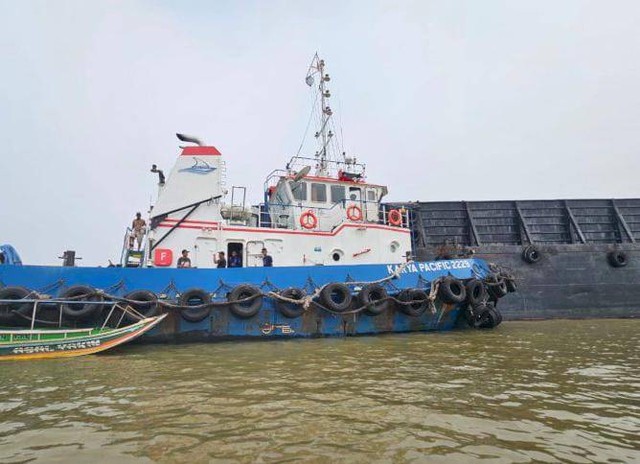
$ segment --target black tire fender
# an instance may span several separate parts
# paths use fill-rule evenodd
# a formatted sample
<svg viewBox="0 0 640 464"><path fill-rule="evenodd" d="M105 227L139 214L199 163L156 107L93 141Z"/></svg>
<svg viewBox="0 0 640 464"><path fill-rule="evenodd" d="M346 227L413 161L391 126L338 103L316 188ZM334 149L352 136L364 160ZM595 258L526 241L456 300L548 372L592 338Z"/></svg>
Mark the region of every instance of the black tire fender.
<svg viewBox="0 0 640 464"><path fill-rule="evenodd" d="M365 306L364 311L368 314L374 316L379 315L388 309L389 305L388 295L386 290L381 284L370 284L364 286L360 291L357 298L358 300L359 306Z"/></svg>
<svg viewBox="0 0 640 464"><path fill-rule="evenodd" d="M507 292L509 293L513 293L517 291L517 284L514 278L506 278L505 280Z"/></svg>
<svg viewBox="0 0 640 464"><path fill-rule="evenodd" d="M398 305L398 309L405 314L413 317L417 317L423 314L429 306L429 296L424 290L416 289L404 289L395 297L402 302L413 302L412 304L406 305L402 304Z"/></svg>
<svg viewBox="0 0 640 464"><path fill-rule="evenodd" d="M501 324L503 320L503 318L502 313L498 310L496 306L492 305L489 305L490 309L496 314L497 318L497 324L496 326Z"/></svg>
<svg viewBox="0 0 640 464"><path fill-rule="evenodd" d="M248 284L244 284L236 287L228 294L228 300L230 304L230 310L234 315L242 319L247 319L255 316L259 311L262 305L263 299L262 293L259 288ZM254 297L253 299L240 303L235 303L236 301L244 299Z"/></svg>
<svg viewBox="0 0 640 464"><path fill-rule="evenodd" d="M155 317L158 313L158 298L156 294L148 290L136 290L128 293L124 296L127 304L146 318ZM127 320L137 320L128 314L125 316Z"/></svg>
<svg viewBox="0 0 640 464"><path fill-rule="evenodd" d="M97 315L103 307L98 304L85 303L81 304L69 303L61 303L61 309L63 314L71 319L89 319ZM103 297L97 293L93 287L84 285L74 285L62 292L59 296L62 299L83 301L92 302L103 302Z"/></svg>
<svg viewBox="0 0 640 464"><path fill-rule="evenodd" d="M488 296L486 288L483 283L483 282L477 279L470 279L467 283L465 287L466 291L467 302L472 305L476 305L481 303L486 300Z"/></svg>
<svg viewBox="0 0 640 464"><path fill-rule="evenodd" d="M507 295L508 291L507 280L500 276L493 275L490 281L487 281L488 293L491 298L496 300L503 297Z"/></svg>
<svg viewBox="0 0 640 464"><path fill-rule="evenodd" d="M522 259L526 262L530 264L537 263L541 258L541 253L534 245L529 245L523 249L522 255Z"/></svg>
<svg viewBox="0 0 640 464"><path fill-rule="evenodd" d="M627 254L620 250L612 250L607 255L607 259L609 263L612 267L618 268L626 266L628 262Z"/></svg>
<svg viewBox="0 0 640 464"><path fill-rule="evenodd" d="M0 322L7 323L14 321L17 317L13 312L17 312L25 316L31 316L33 305L32 303L21 303L17 301L14 303L6 303L0 304ZM9 300L20 300L29 296L32 292L27 288L19 286L10 286L0 289L0 299Z"/></svg>
<svg viewBox="0 0 640 464"><path fill-rule="evenodd" d="M295 304L286 302L276 299L276 306L278 311L285 317L293 319L300 317L305 311L304 307L300 304ZM295 300L302 300L306 296L306 292L298 288L292 287L284 290L279 293L283 297Z"/></svg>
<svg viewBox="0 0 640 464"><path fill-rule="evenodd" d="M323 288L320 293L320 300L323 305L330 310L336 312L343 312L348 310L353 300L353 297L348 286L342 283L330 283Z"/></svg>
<svg viewBox="0 0 640 464"><path fill-rule="evenodd" d="M191 288L181 293L178 302L182 306L202 306L191 309L182 309L180 312L181 317L188 322L199 322L208 317L211 311L210 307L201 305L208 305L211 301L211 295L205 290L198 288Z"/></svg>
<svg viewBox="0 0 640 464"><path fill-rule="evenodd" d="M463 302L466 298L466 290L464 284L459 280L453 277L447 277L440 282L438 290L438 295L443 302L446 303L455 304Z"/></svg>
<svg viewBox="0 0 640 464"><path fill-rule="evenodd" d="M489 329L497 327L501 323L502 319L501 315L495 307L487 304L482 304L474 308L474 327L478 329Z"/></svg>

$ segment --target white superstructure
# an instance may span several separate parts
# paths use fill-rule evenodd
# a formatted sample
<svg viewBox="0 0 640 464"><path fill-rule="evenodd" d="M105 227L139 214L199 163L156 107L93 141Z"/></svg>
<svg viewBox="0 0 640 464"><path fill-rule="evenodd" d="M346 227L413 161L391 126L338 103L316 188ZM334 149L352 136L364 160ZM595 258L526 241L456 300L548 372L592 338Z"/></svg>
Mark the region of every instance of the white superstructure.
<svg viewBox="0 0 640 464"><path fill-rule="evenodd" d="M189 251L193 268L215 268L214 257L221 250L228 256L234 251L240 255L243 267L262 266L261 249L266 248L276 266L367 264L398 262L406 260L411 250L410 231L407 211L384 207L380 202L387 193L387 187L365 182L365 166L344 155L332 156L333 136L332 111L327 104L330 93L326 87L329 77L324 71L324 62L315 55L305 82L313 86L315 76L319 77L320 127L315 135L319 148L313 158L294 156L284 170L276 170L269 174L264 186L264 203L253 206L245 205L246 191L244 187L225 188L223 155L214 147L205 145L197 139L180 135L179 139L196 144L184 147L165 182L161 179L157 201L151 212L143 259L146 266L175 266L183 248ZM130 253L124 253L126 265L131 265Z"/></svg>

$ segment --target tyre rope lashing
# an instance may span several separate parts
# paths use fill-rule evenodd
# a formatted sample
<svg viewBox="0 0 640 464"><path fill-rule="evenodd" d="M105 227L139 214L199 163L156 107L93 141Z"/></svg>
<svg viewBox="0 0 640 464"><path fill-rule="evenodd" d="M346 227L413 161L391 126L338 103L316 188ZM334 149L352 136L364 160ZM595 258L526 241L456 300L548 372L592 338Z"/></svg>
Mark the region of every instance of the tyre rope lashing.
<svg viewBox="0 0 640 464"><path fill-rule="evenodd" d="M400 290L424 291L424 295L417 299L389 295L384 292L379 292L380 297L370 301L362 301L358 295L349 294L349 300L355 297L358 307L350 309L351 304L338 308L327 307L326 302L321 296L329 286L343 285L349 287L361 287L360 292L366 287L378 285L384 290L383 284L394 286L391 281L398 278L413 261L408 261L398 266L395 270L385 277L372 281L330 282L315 288L313 292L306 293L302 288L292 293L279 290L274 285L268 285L271 289L265 292L255 287L251 291L241 292L229 298L233 291L241 286L232 287L222 282L213 295L226 288L231 289L226 300L211 300L212 293L201 289L202 293L201 304L186 304L179 298L177 303L157 298L127 298L133 291L123 297L112 295L102 290L96 290L67 297L66 301L82 301L88 304L90 298L101 298L128 304L134 308L142 308L150 306L169 311L197 313L197 319L201 318L200 310L207 318L209 310L222 307L241 309L241 311L232 311L237 317L248 318L255 316L259 312L264 296L275 300L277 310L278 302L291 308L290 317L297 317L313 307L318 308L335 315L348 315L370 310L372 306L383 305L387 302L393 302L399 307L417 307L425 302L432 315L437 313L435 302L438 297L441 284L447 279L452 279L454 276L443 276L430 281L423 280L423 285L429 284L428 291L418 288ZM495 278L504 281L506 274L498 273ZM301 307L301 310L294 310L293 307ZM55 302L55 298L47 301Z"/></svg>

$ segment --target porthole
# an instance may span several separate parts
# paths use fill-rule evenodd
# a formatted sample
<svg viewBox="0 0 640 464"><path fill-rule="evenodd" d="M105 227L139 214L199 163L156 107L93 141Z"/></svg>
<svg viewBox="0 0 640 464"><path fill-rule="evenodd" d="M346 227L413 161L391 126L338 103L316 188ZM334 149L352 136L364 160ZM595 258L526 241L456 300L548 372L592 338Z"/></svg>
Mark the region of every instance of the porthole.
<svg viewBox="0 0 640 464"><path fill-rule="evenodd" d="M390 251L393 253L397 252L398 248L399 250L400 244L396 241L392 241L390 244Z"/></svg>
<svg viewBox="0 0 640 464"><path fill-rule="evenodd" d="M338 262L341 258L340 254L336 252L337 253L333 253L332 257L334 261Z"/></svg>
<svg viewBox="0 0 640 464"><path fill-rule="evenodd" d="M335 262L337 262L341 261L344 255L344 253L342 250L338 249L333 249L335 250L332 250L330 255L332 260Z"/></svg>

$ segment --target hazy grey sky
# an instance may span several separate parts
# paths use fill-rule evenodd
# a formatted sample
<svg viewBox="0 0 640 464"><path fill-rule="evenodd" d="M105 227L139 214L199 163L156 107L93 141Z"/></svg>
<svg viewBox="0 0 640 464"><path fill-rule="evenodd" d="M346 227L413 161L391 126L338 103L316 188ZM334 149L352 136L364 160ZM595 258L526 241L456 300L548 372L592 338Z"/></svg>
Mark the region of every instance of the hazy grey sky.
<svg viewBox="0 0 640 464"><path fill-rule="evenodd" d="M153 162L168 170L178 153L177 130L197 135L219 148L228 163L228 185L247 185L251 199L260 200L265 174L283 165L298 148L309 114L309 92L303 81L306 69L316 49L326 60L332 77L333 107L341 118L346 149L368 163L369 180L390 185L390 200L454 200L598 197L638 197L640 171L640 2L636 1L295 1L52 1L0 0L0 170L2 183L0 241L15 245L26 263L60 263L56 258L66 248L76 249L86 264L105 264L108 258L118 260L124 229L137 210L146 211L157 180L147 171Z"/></svg>

